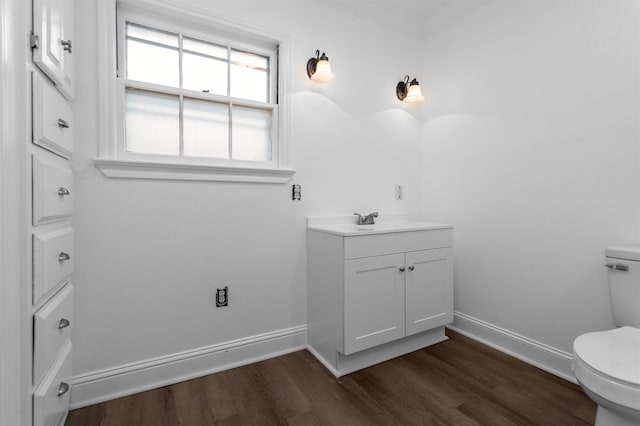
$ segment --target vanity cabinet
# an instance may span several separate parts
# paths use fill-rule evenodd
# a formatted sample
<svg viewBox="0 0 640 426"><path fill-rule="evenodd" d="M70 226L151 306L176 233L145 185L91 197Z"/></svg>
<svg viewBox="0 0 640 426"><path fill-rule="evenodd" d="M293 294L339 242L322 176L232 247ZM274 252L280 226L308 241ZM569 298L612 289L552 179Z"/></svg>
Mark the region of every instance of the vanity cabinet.
<svg viewBox="0 0 640 426"><path fill-rule="evenodd" d="M452 322L453 318L452 267L452 256L450 248L446 248L345 260L345 272L344 283L345 329L344 354L346 355Z"/></svg>
<svg viewBox="0 0 640 426"><path fill-rule="evenodd" d="M307 233L308 273L308 339L310 351L338 376L372 364L446 339L444 325L453 321L453 258L452 247L453 231L452 225L406 222L393 226L360 230L356 227L309 226Z"/></svg>

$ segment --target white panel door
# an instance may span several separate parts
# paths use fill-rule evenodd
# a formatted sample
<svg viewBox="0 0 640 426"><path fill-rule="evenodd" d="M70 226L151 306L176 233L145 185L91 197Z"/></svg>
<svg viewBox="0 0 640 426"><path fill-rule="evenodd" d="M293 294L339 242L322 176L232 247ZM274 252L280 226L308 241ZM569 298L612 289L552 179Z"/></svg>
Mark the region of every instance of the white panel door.
<svg viewBox="0 0 640 426"><path fill-rule="evenodd" d="M407 268L406 279L406 336L435 328L453 321L453 257L451 248L443 248L406 253L406 264Z"/></svg>
<svg viewBox="0 0 640 426"><path fill-rule="evenodd" d="M405 321L404 306L405 302L404 279L404 253L391 255L370 257L345 261L344 304L344 354L346 355L404 337L405 333Z"/></svg>
<svg viewBox="0 0 640 426"><path fill-rule="evenodd" d="M74 85L74 56L73 52L74 30L74 13L72 0L33 0L33 32L38 41L33 45L33 61L48 77L52 79L58 89L69 100L73 99Z"/></svg>

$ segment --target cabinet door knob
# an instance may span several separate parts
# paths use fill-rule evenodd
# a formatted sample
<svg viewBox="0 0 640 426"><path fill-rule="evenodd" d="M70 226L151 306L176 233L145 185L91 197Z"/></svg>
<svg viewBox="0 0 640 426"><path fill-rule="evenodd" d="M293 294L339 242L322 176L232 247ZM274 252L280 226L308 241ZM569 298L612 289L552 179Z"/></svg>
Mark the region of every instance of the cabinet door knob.
<svg viewBox="0 0 640 426"><path fill-rule="evenodd" d="M69 122L61 118L60 117L57 121L57 125L61 128L69 128L70 126Z"/></svg>
<svg viewBox="0 0 640 426"><path fill-rule="evenodd" d="M68 392L70 388L69 384L64 382L61 382L59 386L58 393L57 392L58 397L62 396Z"/></svg>
<svg viewBox="0 0 640 426"><path fill-rule="evenodd" d="M61 40L61 42L60 42L66 52L71 53L72 53L72 41L70 40Z"/></svg>
<svg viewBox="0 0 640 426"><path fill-rule="evenodd" d="M58 261L61 262L63 262L71 259L71 257L68 253L62 252L61 251L58 257Z"/></svg>
<svg viewBox="0 0 640 426"><path fill-rule="evenodd" d="M399 270L401 272L405 272L405 267L400 267Z"/></svg>
<svg viewBox="0 0 640 426"><path fill-rule="evenodd" d="M410 266L407 268L411 271L413 271L415 268L415 266Z"/></svg>
<svg viewBox="0 0 640 426"><path fill-rule="evenodd" d="M57 192L60 196L70 195L70 191L67 189L63 187L60 187Z"/></svg>
<svg viewBox="0 0 640 426"><path fill-rule="evenodd" d="M69 326L70 326L70 321L64 318L61 318L59 322L58 329L63 329Z"/></svg>

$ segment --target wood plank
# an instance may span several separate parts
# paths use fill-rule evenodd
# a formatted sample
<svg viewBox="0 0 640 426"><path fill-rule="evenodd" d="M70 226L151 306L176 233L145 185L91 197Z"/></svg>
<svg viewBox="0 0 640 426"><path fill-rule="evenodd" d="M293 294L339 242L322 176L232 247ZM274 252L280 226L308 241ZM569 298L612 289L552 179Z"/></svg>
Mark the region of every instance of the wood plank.
<svg viewBox="0 0 640 426"><path fill-rule="evenodd" d="M579 387L466 337L447 330L450 340L336 379L308 351L301 351L250 365L72 411L66 422L67 426L135 426L244 425L317 425L338 424L361 425L490 425L507 426L564 424L569 425L594 424L596 406Z"/></svg>

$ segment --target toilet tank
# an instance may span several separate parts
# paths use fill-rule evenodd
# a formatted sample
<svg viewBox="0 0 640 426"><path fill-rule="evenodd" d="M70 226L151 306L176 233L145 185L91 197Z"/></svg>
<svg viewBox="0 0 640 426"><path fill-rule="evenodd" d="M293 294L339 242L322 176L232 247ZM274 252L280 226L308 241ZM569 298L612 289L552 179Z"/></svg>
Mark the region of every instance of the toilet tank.
<svg viewBox="0 0 640 426"><path fill-rule="evenodd" d="M616 326L620 327L625 326L629 326L640 328L640 247L612 246L606 248L606 265L608 268L607 272L611 305Z"/></svg>

